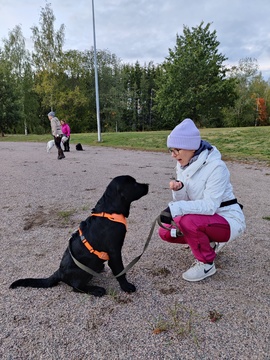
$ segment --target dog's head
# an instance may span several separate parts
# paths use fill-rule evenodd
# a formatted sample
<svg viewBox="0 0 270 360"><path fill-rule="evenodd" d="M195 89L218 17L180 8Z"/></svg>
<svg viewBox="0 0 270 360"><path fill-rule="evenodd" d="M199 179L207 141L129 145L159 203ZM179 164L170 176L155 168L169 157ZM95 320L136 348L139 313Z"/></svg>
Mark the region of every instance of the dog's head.
<svg viewBox="0 0 270 360"><path fill-rule="evenodd" d="M144 196L148 193L149 185L147 184L139 183L132 177L128 175L123 175L114 178L109 184L106 189L102 197L98 202L96 206L93 210L93 212L102 212L123 214L126 217L128 217L131 203L139 199Z"/></svg>

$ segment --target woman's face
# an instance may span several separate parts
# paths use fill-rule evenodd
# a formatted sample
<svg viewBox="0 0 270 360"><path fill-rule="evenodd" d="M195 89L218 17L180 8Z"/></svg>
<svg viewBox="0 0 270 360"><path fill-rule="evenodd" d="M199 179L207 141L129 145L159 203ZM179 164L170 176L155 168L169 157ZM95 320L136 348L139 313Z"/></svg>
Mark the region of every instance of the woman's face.
<svg viewBox="0 0 270 360"><path fill-rule="evenodd" d="M193 156L194 156L195 150L188 150L171 148L169 150L171 153L172 157L176 159L180 164L182 167L187 165Z"/></svg>

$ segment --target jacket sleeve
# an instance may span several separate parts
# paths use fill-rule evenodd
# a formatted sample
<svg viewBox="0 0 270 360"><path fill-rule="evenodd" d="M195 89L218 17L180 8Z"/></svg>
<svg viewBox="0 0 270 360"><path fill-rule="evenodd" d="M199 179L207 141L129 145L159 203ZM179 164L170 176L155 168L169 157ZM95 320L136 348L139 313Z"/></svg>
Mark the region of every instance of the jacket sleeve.
<svg viewBox="0 0 270 360"><path fill-rule="evenodd" d="M228 185L230 176L229 172L226 166L217 166L209 175L207 178L203 179L203 177L197 176L196 181L189 181L189 184L186 184L184 188L186 192L186 196L190 200L183 200L173 201L169 203L169 205L172 215L172 217L185 215L186 214L192 214L211 215L215 214L218 208L219 208L224 196L224 194Z"/></svg>
<svg viewBox="0 0 270 360"><path fill-rule="evenodd" d="M64 134L68 137L70 137L70 128L68 124L64 124L66 125L63 125L62 130Z"/></svg>
<svg viewBox="0 0 270 360"><path fill-rule="evenodd" d="M52 135L55 136L57 135L57 128L56 123L54 119L51 120L51 125Z"/></svg>
<svg viewBox="0 0 270 360"><path fill-rule="evenodd" d="M172 190L172 195L173 201L188 200L188 196L186 187L184 186L183 188L177 191Z"/></svg>

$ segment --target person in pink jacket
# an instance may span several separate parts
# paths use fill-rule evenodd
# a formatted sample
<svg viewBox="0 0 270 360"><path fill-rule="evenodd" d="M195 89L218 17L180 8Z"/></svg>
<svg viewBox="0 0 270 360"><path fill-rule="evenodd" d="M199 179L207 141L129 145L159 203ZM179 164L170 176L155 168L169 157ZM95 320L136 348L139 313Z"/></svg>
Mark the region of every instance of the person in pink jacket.
<svg viewBox="0 0 270 360"><path fill-rule="evenodd" d="M185 119L173 129L167 139L167 146L172 156L176 161L176 180L171 180L169 184L173 199L165 210L161 212L159 234L162 240L173 243L188 244L196 260L194 265L181 275L185 281L200 281L214 274L216 270L214 261L217 253L225 244L243 234L246 227L243 211L234 194L230 179L230 174L226 165L221 159L221 155L216 147L201 139L199 130L191 119Z"/></svg>
<svg viewBox="0 0 270 360"><path fill-rule="evenodd" d="M68 139L65 139L65 141L62 141L64 146L64 150L65 152L69 152L70 151L70 147L69 143L70 139L70 128L69 126L64 119L60 119L61 127L64 137Z"/></svg>

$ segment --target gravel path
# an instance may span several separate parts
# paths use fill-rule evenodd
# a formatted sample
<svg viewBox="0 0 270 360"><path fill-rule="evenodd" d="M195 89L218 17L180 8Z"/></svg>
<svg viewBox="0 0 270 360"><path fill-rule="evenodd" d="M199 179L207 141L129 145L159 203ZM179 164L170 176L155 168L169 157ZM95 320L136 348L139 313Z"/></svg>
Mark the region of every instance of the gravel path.
<svg viewBox="0 0 270 360"><path fill-rule="evenodd" d="M196 283L187 283L180 275L192 265L193 257L185 246L165 243L158 238L156 227L148 249L137 264L128 273L127 278L137 286L137 292L129 295L122 292L107 265L102 277L93 281L107 289L107 295L99 298L73 292L65 283L51 289L8 289L11 282L22 277L46 277L57 269L71 233L76 230L81 220L86 218L112 178L118 175L132 174L139 182L148 182L150 186L149 194L133 204L128 222L128 231L123 251L125 265L141 252L153 221L172 198L168 186L169 179L174 173L174 163L169 154L84 146L85 151L77 152L73 143L64 160L57 161L55 148L48 154L44 143L12 143L0 142L0 178L1 200L0 212L1 260L0 268L1 286L0 300L1 326L0 358L4 360L46 359L91 360L115 359L128 360L138 359L171 360L200 359L270 360L270 283L269 279L270 239L270 168L254 164L228 163L236 196L244 206L247 222L247 230L244 235L226 246L216 259L217 273L206 280Z"/></svg>

